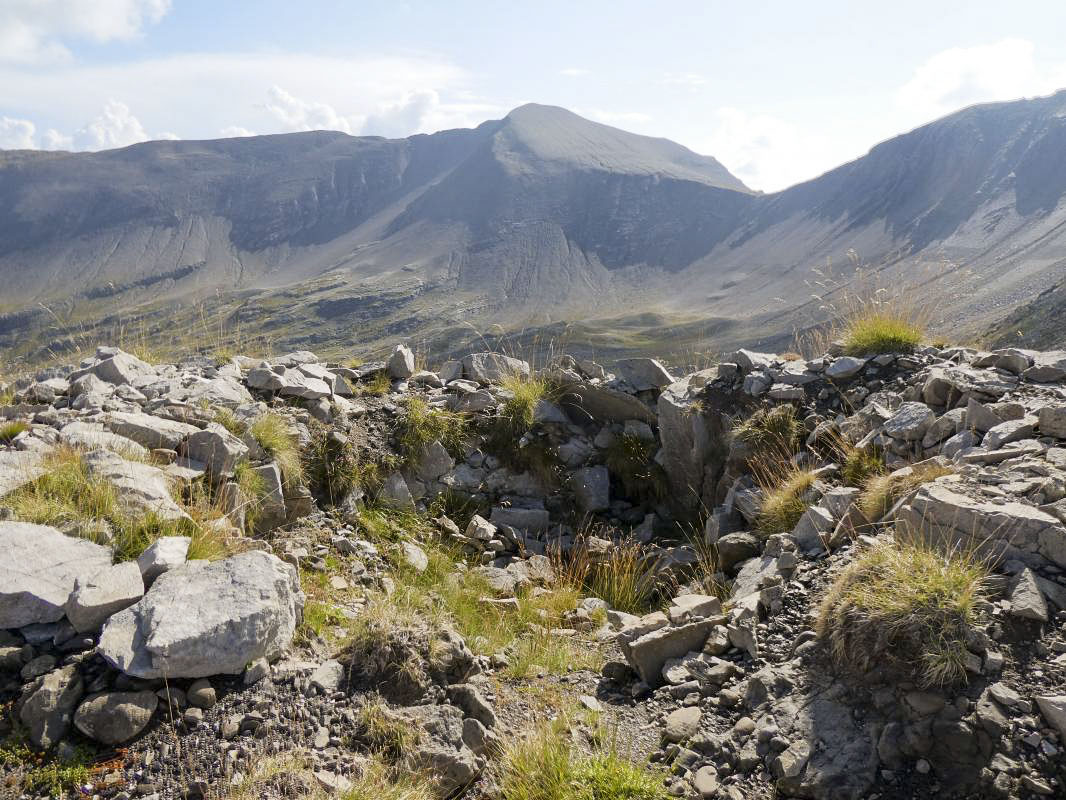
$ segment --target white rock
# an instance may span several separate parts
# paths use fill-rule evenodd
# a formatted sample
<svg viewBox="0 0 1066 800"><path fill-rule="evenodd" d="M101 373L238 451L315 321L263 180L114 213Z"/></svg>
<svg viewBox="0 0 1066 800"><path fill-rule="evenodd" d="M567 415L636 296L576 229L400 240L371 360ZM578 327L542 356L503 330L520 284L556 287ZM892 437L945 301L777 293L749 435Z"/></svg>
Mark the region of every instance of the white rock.
<svg viewBox="0 0 1066 800"><path fill-rule="evenodd" d="M182 452L189 458L204 464L208 472L216 479L229 477L233 475L237 461L247 456L249 447L218 423L209 423L206 428L190 435L184 443Z"/></svg>
<svg viewBox="0 0 1066 800"><path fill-rule="evenodd" d="M56 622L64 616L67 602L79 579L85 580L111 565L112 558L110 549L85 540L68 537L52 527L20 522L4 521L0 525L0 629L18 628L32 624Z"/></svg>
<svg viewBox="0 0 1066 800"><path fill-rule="evenodd" d="M465 377L483 384L499 384L504 378L513 376L526 377L530 376L530 367L528 362L499 354L484 352L469 355L464 358L462 362Z"/></svg>
<svg viewBox="0 0 1066 800"><path fill-rule="evenodd" d="M165 473L158 468L141 462L128 461L108 450L95 450L84 455L84 462L90 474L95 478L106 480L114 486L121 504L135 513L153 513L164 519L182 519L188 517L187 513L173 500Z"/></svg>
<svg viewBox="0 0 1066 800"><path fill-rule="evenodd" d="M77 632L82 633L95 631L112 615L136 603L144 595L144 586L140 569L136 562L124 562L104 569L89 578L78 578L65 606L66 616Z"/></svg>
<svg viewBox="0 0 1066 800"><path fill-rule="evenodd" d="M161 575L143 598L135 605L116 614L105 624L98 650L105 659L129 675L145 678L194 678L220 674L241 674L247 665L263 658L274 661L289 645L303 612L304 599L295 567L263 551L250 551L198 568L177 568Z"/></svg>
<svg viewBox="0 0 1066 800"><path fill-rule="evenodd" d="M159 576L186 563L187 555L191 542L190 537L176 536L160 537L154 542L137 558L136 562L145 585L150 585Z"/></svg>
<svg viewBox="0 0 1066 800"><path fill-rule="evenodd" d="M387 362L386 366L386 370L390 378L398 380L404 380L409 378L414 374L415 368L414 354L406 345L397 345Z"/></svg>

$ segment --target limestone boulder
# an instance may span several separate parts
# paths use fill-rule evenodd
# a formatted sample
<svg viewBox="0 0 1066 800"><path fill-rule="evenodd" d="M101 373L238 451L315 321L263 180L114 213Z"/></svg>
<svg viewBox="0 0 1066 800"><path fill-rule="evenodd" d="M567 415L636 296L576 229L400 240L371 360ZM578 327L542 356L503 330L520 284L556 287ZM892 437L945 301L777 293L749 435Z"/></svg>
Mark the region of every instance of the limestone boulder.
<svg viewBox="0 0 1066 800"><path fill-rule="evenodd" d="M160 469L148 464L127 460L112 451L100 449L85 454L84 462L91 476L110 483L114 486L120 503L128 510L137 514L152 513L163 519L183 519L188 517L187 513L175 502L170 492L170 485L165 473Z"/></svg>
<svg viewBox="0 0 1066 800"><path fill-rule="evenodd" d="M483 352L469 355L464 358L462 362L464 377L484 385L501 383L504 378L511 377L529 377L531 371L528 362L518 359L494 353Z"/></svg>
<svg viewBox="0 0 1066 800"><path fill-rule="evenodd" d="M89 578L79 577L65 606L66 616L77 632L84 633L98 630L110 616L136 603L144 595L144 586L140 569L136 562L124 562L104 569Z"/></svg>
<svg viewBox="0 0 1066 800"><path fill-rule="evenodd" d="M21 522L5 521L0 524L0 629L18 628L32 624L56 622L64 616L67 602L78 580L88 581L97 573L111 566L112 556L109 548L84 540L66 536L52 527Z"/></svg>
<svg viewBox="0 0 1066 800"><path fill-rule="evenodd" d="M95 695L84 700L75 712L73 720L76 728L87 737L108 745L118 745L135 737L149 724L160 700L154 692L148 690L136 692L110 692Z"/></svg>
<svg viewBox="0 0 1066 800"><path fill-rule="evenodd" d="M219 674L241 674L248 664L263 658L274 661L288 647L302 615L304 599L295 567L266 552L252 550L206 566L176 568L161 575L138 603L111 617L103 629L98 651L109 662L130 676L145 678L196 678Z"/></svg>

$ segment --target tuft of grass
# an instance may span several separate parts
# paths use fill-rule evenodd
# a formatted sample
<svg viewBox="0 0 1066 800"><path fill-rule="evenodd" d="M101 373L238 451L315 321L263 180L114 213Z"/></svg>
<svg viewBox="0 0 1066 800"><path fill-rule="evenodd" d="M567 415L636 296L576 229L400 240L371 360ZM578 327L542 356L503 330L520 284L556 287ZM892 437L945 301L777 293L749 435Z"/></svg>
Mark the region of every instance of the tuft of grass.
<svg viewBox="0 0 1066 800"><path fill-rule="evenodd" d="M0 407L5 406L13 405L15 398L15 389L13 385L4 387L0 381Z"/></svg>
<svg viewBox="0 0 1066 800"><path fill-rule="evenodd" d="M247 427L245 423L238 419L234 412L227 408L221 407L216 409L213 414L213 421L221 425L228 431L235 436L239 438L247 431Z"/></svg>
<svg viewBox="0 0 1066 800"><path fill-rule="evenodd" d="M275 412L267 412L255 420L248 430L263 450L276 462L282 474L283 480L287 486L294 486L302 483L304 479L303 468L296 437L291 431L285 418Z"/></svg>
<svg viewBox="0 0 1066 800"><path fill-rule="evenodd" d="M406 413L399 424L398 441L402 452L409 463L414 463L420 456L424 448L435 441L439 441L453 457L462 457L469 435L468 419L464 414L430 408L424 399L418 396L411 396L404 401Z"/></svg>
<svg viewBox="0 0 1066 800"><path fill-rule="evenodd" d="M733 436L751 447L754 459L763 458L790 458L797 450L801 441L802 423L797 419L795 407L787 404L759 409L733 428Z"/></svg>
<svg viewBox="0 0 1066 800"><path fill-rule="evenodd" d="M556 554L553 559L556 571L564 581L582 593L592 595L605 601L610 608L627 613L641 615L651 610L658 604L659 588L653 568L654 564L639 541L627 540L610 547L604 557L598 558L583 544L577 547L566 557Z"/></svg>
<svg viewBox="0 0 1066 800"><path fill-rule="evenodd" d="M302 800L327 800L332 796L321 787L314 775L315 764L304 754L287 755L256 759L253 770L239 784L232 786L218 797L222 800L260 800L265 797L292 798ZM360 768L348 776L353 786L342 796L341 800L361 800L368 797L377 800L439 800L430 776L410 773L388 764L380 755L372 755L369 759L360 763Z"/></svg>
<svg viewBox="0 0 1066 800"><path fill-rule="evenodd" d="M314 422L310 428L311 438L310 444L302 453L302 468L312 493L331 504L339 503L357 484L359 462L357 452L346 437L328 426Z"/></svg>
<svg viewBox="0 0 1066 800"><path fill-rule="evenodd" d="M302 621L296 633L297 641L302 644L306 644L313 638L322 638L328 627L344 625L348 620L336 607L328 603L309 599L305 604Z"/></svg>
<svg viewBox="0 0 1066 800"><path fill-rule="evenodd" d="M151 512L143 516L130 519L119 519L113 527L117 529L112 540L113 558L116 562L121 562L134 560L157 539L167 536L187 536L191 538L189 558L206 557L202 554L193 555L193 544L203 537L203 529L190 519L165 519Z"/></svg>
<svg viewBox="0 0 1066 800"><path fill-rule="evenodd" d="M0 425L0 445L6 445L11 444L18 435L29 429L30 426L27 423L19 421L6 422Z"/></svg>
<svg viewBox="0 0 1066 800"><path fill-rule="evenodd" d="M643 502L664 500L669 491L669 484L664 469L653 460L657 449L655 443L630 434L623 434L613 438L605 453L605 462L609 472L615 475L622 483L627 495L639 499Z"/></svg>
<svg viewBox="0 0 1066 800"><path fill-rule="evenodd" d="M866 485L871 478L885 473L886 469L882 449L875 447L871 447L862 449L851 447L846 450L842 460L841 471L841 478L845 486L860 488Z"/></svg>
<svg viewBox="0 0 1066 800"><path fill-rule="evenodd" d="M666 800L670 796L664 786L666 774L659 769L635 763L625 758L615 748L599 746L593 753L582 752L572 742L568 734L569 721L565 716L553 721L540 724L526 736L517 740L504 751L499 770L500 795L505 800Z"/></svg>
<svg viewBox="0 0 1066 800"><path fill-rule="evenodd" d="M27 522L71 529L87 538L96 539L100 533L100 523L119 518L119 506L116 491L110 483L91 476L79 452L72 448L63 447L55 450L46 457L44 465L46 471L40 477L9 494L4 502L13 509L16 518Z"/></svg>
<svg viewBox="0 0 1066 800"><path fill-rule="evenodd" d="M353 387L353 393L357 396L364 396L383 397L389 394L392 388L392 383L387 373L383 370L379 370L372 375L369 380L360 383Z"/></svg>
<svg viewBox="0 0 1066 800"><path fill-rule="evenodd" d="M900 499L921 485L955 472L953 468L934 461L921 463L892 473L874 475L868 478L856 503L868 521L875 522L883 518Z"/></svg>
<svg viewBox="0 0 1066 800"><path fill-rule="evenodd" d="M880 304L867 307L848 317L845 323L843 335L845 354L857 356L887 353L911 353L920 345L924 332L911 313L898 304Z"/></svg>
<svg viewBox="0 0 1066 800"><path fill-rule="evenodd" d="M500 385L513 395L504 401L500 416L509 428L510 437L516 440L530 430L534 424L537 403L547 398L552 387L545 378L523 376L519 374L513 374L504 377Z"/></svg>
<svg viewBox="0 0 1066 800"><path fill-rule="evenodd" d="M393 761L400 759L420 740L420 732L404 721L392 715L382 700L367 700L361 704L356 714L357 736L362 742L366 743L373 752L378 753Z"/></svg>
<svg viewBox="0 0 1066 800"><path fill-rule="evenodd" d="M815 482L815 475L809 470L791 466L782 472L779 468L761 471L760 483L763 493L762 503L756 521L756 529L763 537L791 531L810 505L806 495Z"/></svg>
<svg viewBox="0 0 1066 800"><path fill-rule="evenodd" d="M266 491L266 485L263 477L258 474L247 459L241 459L234 466L234 480L237 484L244 499L245 527L247 531L254 531L256 522Z"/></svg>
<svg viewBox="0 0 1066 800"><path fill-rule="evenodd" d="M457 555L442 544L422 544L430 564L421 574L403 564L397 564L393 576L396 586L390 595L378 598L356 622L353 638L360 652L377 652L386 649L380 644L398 628L424 626L428 621L433 628L452 627L462 635L475 653L485 655L507 652L510 663L508 671L512 677L523 678L540 669L556 675L577 669L597 669L602 662L601 652L586 641L560 635L554 631L566 627L562 616L576 607L581 595L573 586L561 581L549 589L519 592L516 605L503 607L487 603L494 593L488 581L476 571L462 568Z"/></svg>
<svg viewBox="0 0 1066 800"><path fill-rule="evenodd" d="M988 574L985 564L969 552L936 550L919 535L879 543L865 551L838 577L821 603L816 628L840 668L866 671L886 659L912 673L922 686L947 686L965 681L966 644L977 617L977 603L982 597L982 584Z"/></svg>

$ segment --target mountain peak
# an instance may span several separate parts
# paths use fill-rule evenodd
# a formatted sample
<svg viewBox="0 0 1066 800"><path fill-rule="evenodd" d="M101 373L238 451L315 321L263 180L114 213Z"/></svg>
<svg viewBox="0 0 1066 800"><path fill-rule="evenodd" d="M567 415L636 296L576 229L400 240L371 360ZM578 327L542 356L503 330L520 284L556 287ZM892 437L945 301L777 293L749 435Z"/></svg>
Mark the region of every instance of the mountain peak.
<svg viewBox="0 0 1066 800"><path fill-rule="evenodd" d="M714 158L698 154L668 139L635 134L585 118L562 107L531 103L513 109L504 119L497 135L497 156L519 171L559 168L638 174L693 181L703 184L748 193L752 191Z"/></svg>

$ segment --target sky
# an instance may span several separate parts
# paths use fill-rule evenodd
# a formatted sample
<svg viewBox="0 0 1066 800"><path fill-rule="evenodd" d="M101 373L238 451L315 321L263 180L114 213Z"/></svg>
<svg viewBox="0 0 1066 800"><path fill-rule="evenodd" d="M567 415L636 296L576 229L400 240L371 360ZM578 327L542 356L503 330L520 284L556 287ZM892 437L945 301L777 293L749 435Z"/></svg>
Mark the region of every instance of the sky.
<svg viewBox="0 0 1066 800"><path fill-rule="evenodd" d="M666 137L717 159L755 190L777 191L865 154L874 144L970 104L1048 94L1066 85L1066 4L1062 0L838 2L776 2L541 0L537 2L263 0L0 0L0 148L99 150L164 138L199 139L322 129L394 137L476 125L529 101L564 106L588 118L642 134Z"/></svg>

